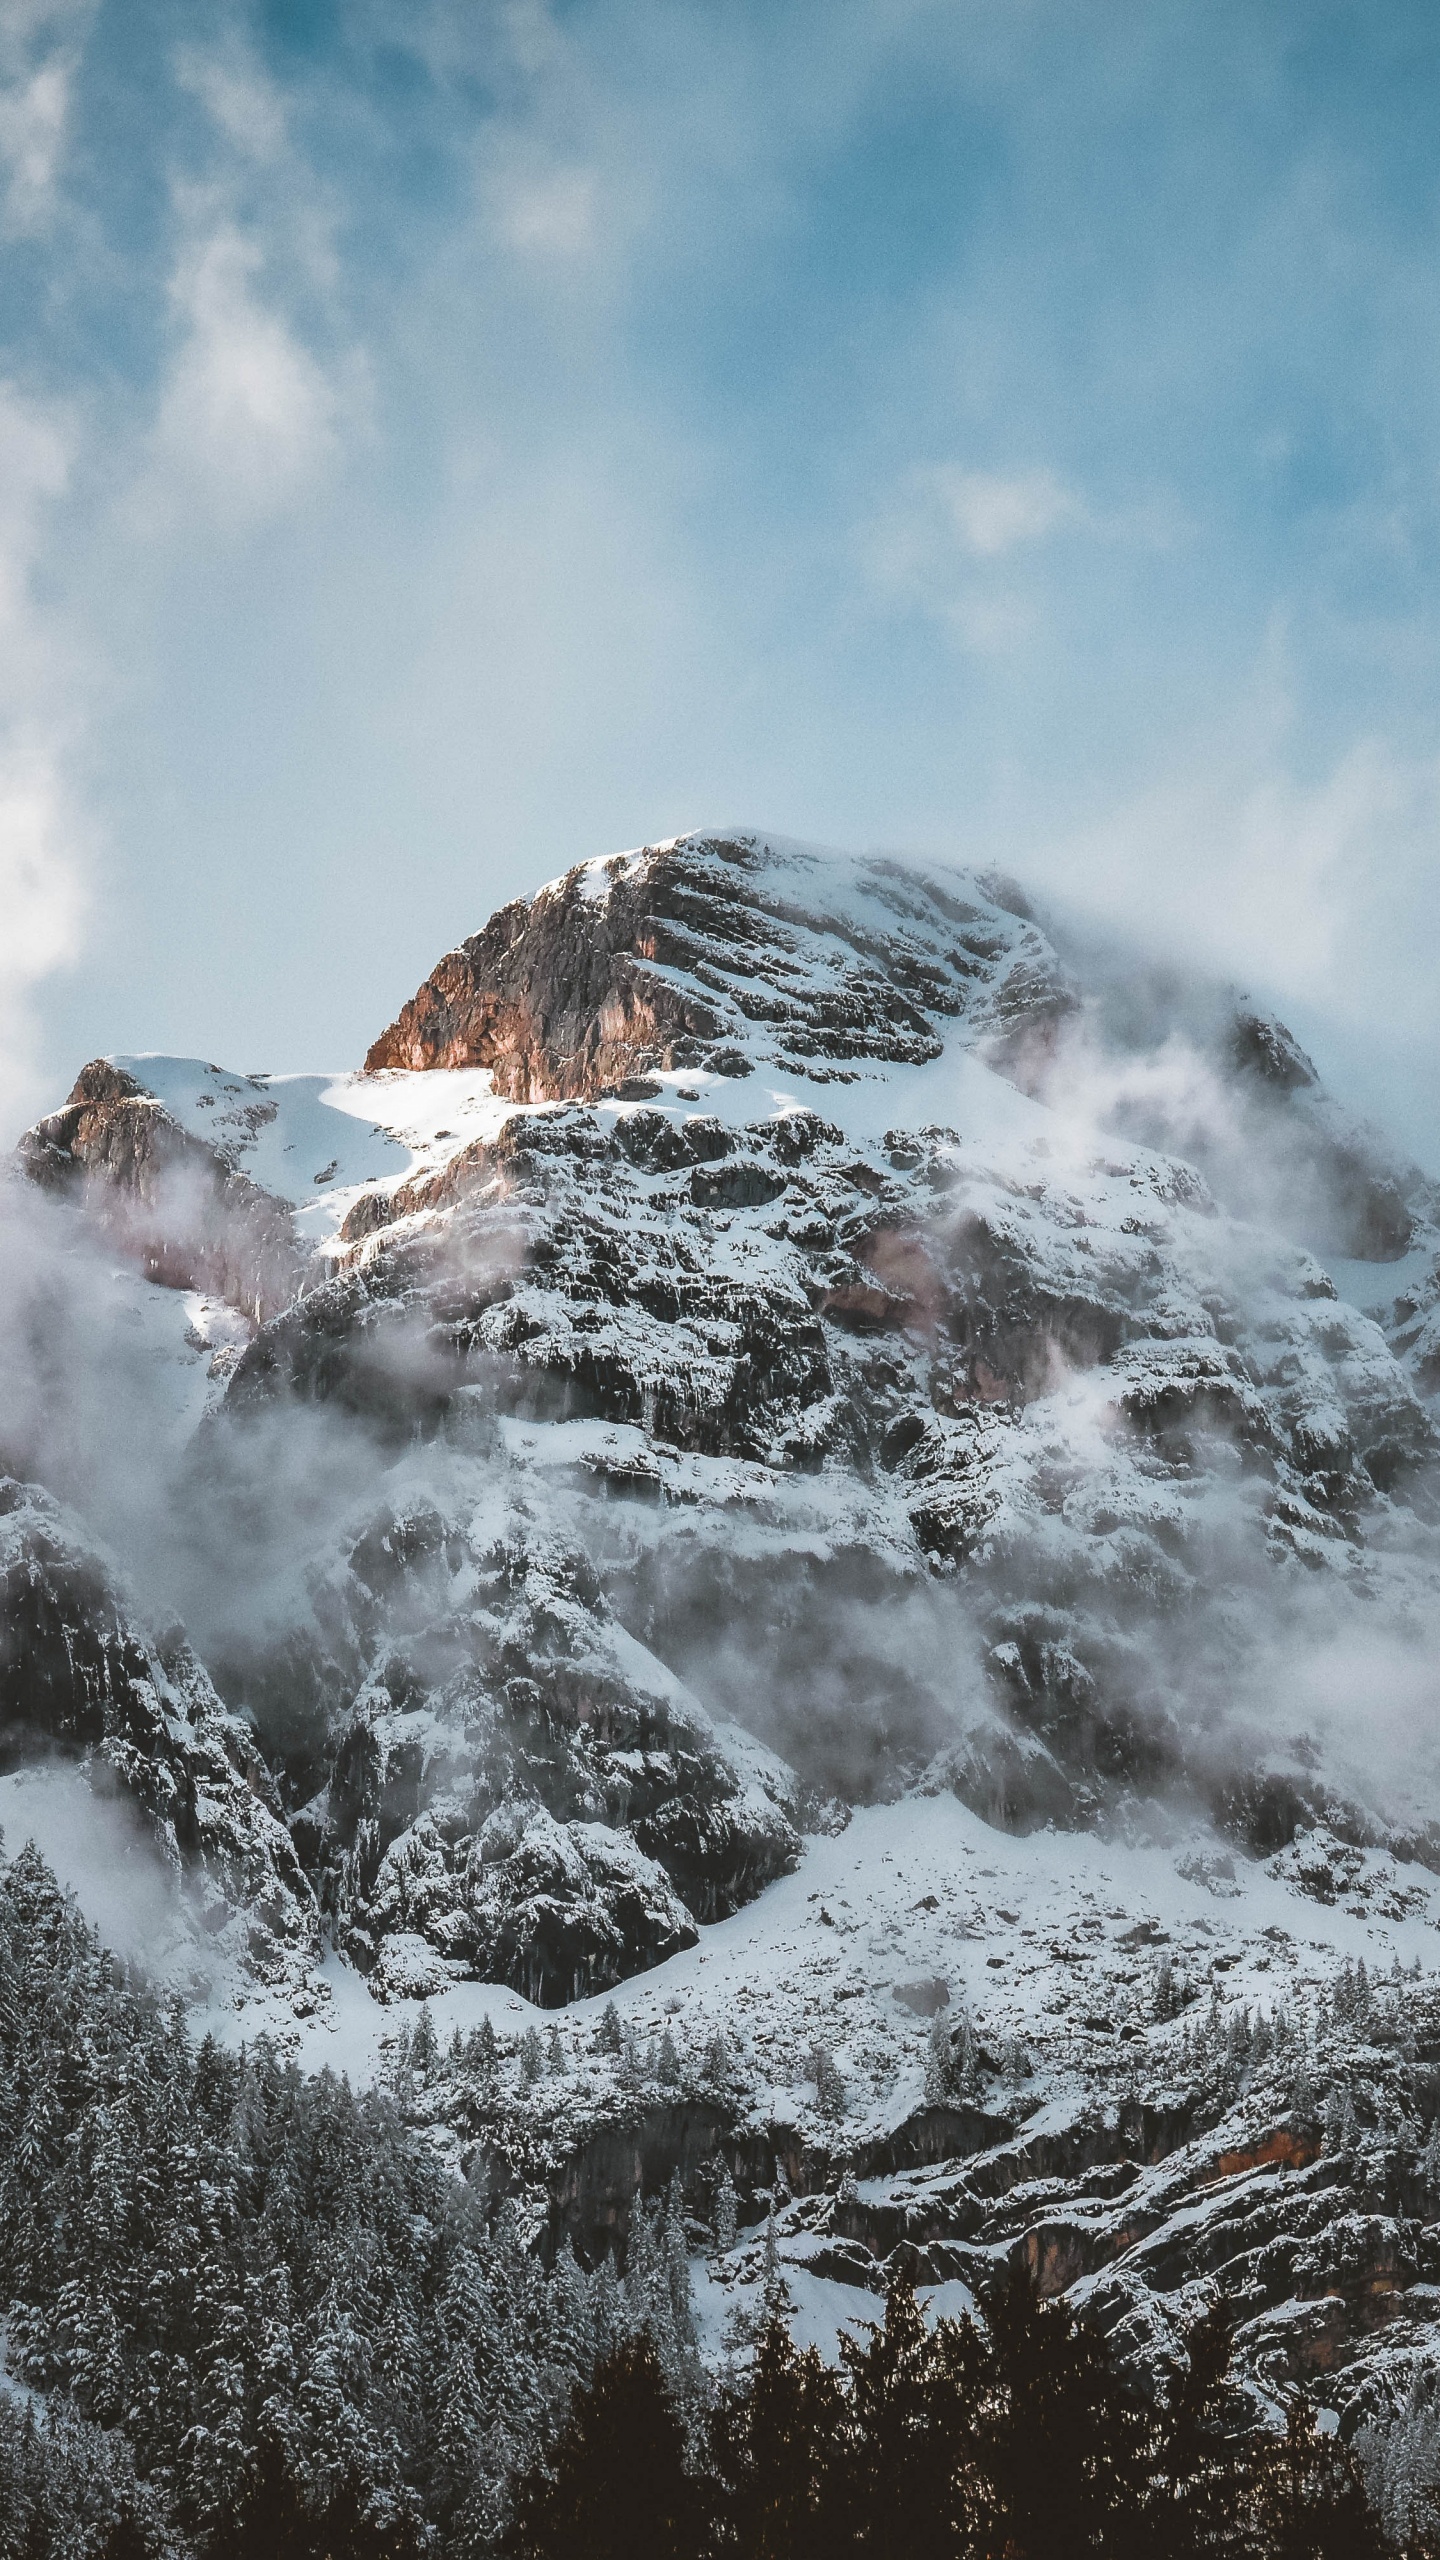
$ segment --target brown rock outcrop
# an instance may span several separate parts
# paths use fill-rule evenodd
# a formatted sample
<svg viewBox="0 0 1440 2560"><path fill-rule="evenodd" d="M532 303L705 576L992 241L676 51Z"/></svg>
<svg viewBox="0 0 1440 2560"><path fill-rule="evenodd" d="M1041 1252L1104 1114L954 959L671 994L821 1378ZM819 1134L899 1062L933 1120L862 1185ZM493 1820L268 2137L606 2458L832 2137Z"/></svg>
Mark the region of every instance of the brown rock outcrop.
<svg viewBox="0 0 1440 2560"><path fill-rule="evenodd" d="M761 839L691 837L571 871L528 903L515 901L444 959L366 1055L367 1070L476 1066L490 1069L497 1092L514 1101L590 1100L651 1073L704 1065L729 1074L749 1072L742 1043L760 1033L781 1065L869 1058L922 1063L941 1051L933 1016L954 1017L982 1002L996 1029L1014 1030L1017 1018L1067 1002L1038 934L997 932L995 911L969 905L935 878L878 859L843 868L813 856L778 855ZM1024 980L1024 1002L1010 1003L1006 990Z"/></svg>
<svg viewBox="0 0 1440 2560"><path fill-rule="evenodd" d="M214 1150L185 1130L135 1078L103 1058L84 1066L64 1106L24 1134L19 1145L20 1160L29 1178L49 1190L82 1193L88 1212L127 1257L138 1262L148 1278L170 1288L199 1288L225 1299L257 1322L263 1322L294 1299L304 1264L286 1205L236 1171Z"/></svg>

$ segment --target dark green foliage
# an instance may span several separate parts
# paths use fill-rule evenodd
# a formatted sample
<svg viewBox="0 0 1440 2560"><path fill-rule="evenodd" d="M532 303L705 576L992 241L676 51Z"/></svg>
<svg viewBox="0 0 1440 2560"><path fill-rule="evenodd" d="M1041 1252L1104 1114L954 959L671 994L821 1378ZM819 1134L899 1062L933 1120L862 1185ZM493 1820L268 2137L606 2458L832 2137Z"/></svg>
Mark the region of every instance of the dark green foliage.
<svg viewBox="0 0 1440 2560"><path fill-rule="evenodd" d="M638 2560L696 2560L706 2540L703 2484L687 2466L685 2429L649 2337L625 2340L597 2369L592 2390L580 2396L561 2439L550 2476L533 2473L521 2493L510 2547L517 2560Z"/></svg>
<svg viewBox="0 0 1440 2560"><path fill-rule="evenodd" d="M365 2486L353 2474L343 2478L329 2495L306 2497L277 2438L267 2435L258 2449L244 2487L212 2532L206 2547L205 2560L419 2560L421 2540L412 2518L385 2521L377 2515Z"/></svg>
<svg viewBox="0 0 1440 2560"><path fill-rule="evenodd" d="M790 2342L777 2263L752 2371L718 2395L697 2354L680 2184L635 2216L623 2283L607 2260L592 2276L563 2248L547 2273L514 2214L450 2175L391 2094L299 2072L263 2043L240 2055L189 2037L180 2016L106 1955L30 1849L0 1870L0 2281L11 2369L40 2396L30 2406L0 2394L0 2560L495 2560L860 2560L1377 2560L1387 2546L1366 2505L1357 2459L1297 2401L1283 2436L1248 2429L1228 2378L1229 2334L1217 2311L1144 2395L1120 2377L1098 2332L1015 2276L975 2320L928 2324L903 2286L834 2372ZM396 2078L410 2088L439 2067L433 2024L423 2011ZM482 2077L497 2077L499 2048L487 2026L471 2040ZM715 2218L733 2238L734 2190L721 2178ZM1374 2001L1359 1973L1345 1996Z"/></svg>
<svg viewBox="0 0 1440 2560"><path fill-rule="evenodd" d="M784 2320L777 2317L765 2323L748 2389L727 2395L714 2415L711 2452L718 2485L717 2538L721 2550L747 2553L754 2560L825 2560L841 2528L847 2404L839 2376L825 2366L814 2349L798 2354Z"/></svg>
<svg viewBox="0 0 1440 2560"><path fill-rule="evenodd" d="M1310 2408L1298 2403L1291 2409L1285 2434L1260 2445L1254 2465L1259 2546L1269 2560L1382 2560L1385 2544L1369 2509L1356 2459L1335 2437L1320 2435ZM1363 1989L1365 1970L1363 1960L1357 1970Z"/></svg>
<svg viewBox="0 0 1440 2560"><path fill-rule="evenodd" d="M1118 2377L1099 2334L1016 2279L989 2304L987 2322L941 2321L931 2329L908 2289L892 2291L883 2321L843 2347L841 2374L796 2348L778 2316L762 2332L751 2371L719 2401L702 2447L690 2446L688 2490L683 2418L652 2351L624 2351L578 2399L552 2474L537 2468L521 2491L512 2560L590 2560L590 2555L685 2553L688 2560L1087 2560L1201 2560L1379 2560L1386 2547L1366 2506L1356 2459L1298 2403L1285 2436L1238 2432L1225 2322L1215 2313L1191 2330L1187 2355L1150 2398Z"/></svg>
<svg viewBox="0 0 1440 2560"><path fill-rule="evenodd" d="M31 1849L0 1870L0 2299L9 2305L9 2362L61 2417L42 2425L0 2398L0 2560L142 2560L170 2525L185 2549L323 2560L391 2560L423 2521L483 2546L503 2525L509 2482L548 2442L597 2352L592 2297L616 2304L619 2330L641 2328L650 2315L563 2255L551 2277L521 2239L511 2207L492 2224L483 2199L452 2176L384 2090L357 2092L330 2072L306 2076L262 2043L241 2055L189 2039L178 2011L135 1983L103 1951ZM648 2245L661 2354L693 2366L684 2260L659 2221ZM434 2068L434 2027L422 2011L407 2067Z"/></svg>

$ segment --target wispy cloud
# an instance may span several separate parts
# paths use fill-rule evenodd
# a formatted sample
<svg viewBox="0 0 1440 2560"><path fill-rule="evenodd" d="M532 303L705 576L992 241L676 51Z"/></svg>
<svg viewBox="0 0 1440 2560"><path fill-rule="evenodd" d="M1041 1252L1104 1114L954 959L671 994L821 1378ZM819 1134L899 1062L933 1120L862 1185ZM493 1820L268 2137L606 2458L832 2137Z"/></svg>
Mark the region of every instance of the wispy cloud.
<svg viewBox="0 0 1440 2560"><path fill-rule="evenodd" d="M1047 466L985 471L950 462L912 470L863 531L859 548L875 592L890 606L917 611L942 624L959 643L982 654L1021 646L1032 629L1037 608L1035 591L1023 576L1030 556L1061 534L1100 530L1083 498Z"/></svg>
<svg viewBox="0 0 1440 2560"><path fill-rule="evenodd" d="M1433 1023L1434 955L1440 914L1435 848L1440 842L1440 757L1402 753L1383 736L1362 736L1317 774L1296 769L1293 738L1245 739L1243 732L1112 809L1102 821L1036 849L1032 866L1049 885L1180 955L1355 1024L1374 1019L1382 984L1385 1034L1420 1035Z"/></svg>
<svg viewBox="0 0 1440 2560"><path fill-rule="evenodd" d="M41 234L53 218L70 119L73 84L86 34L98 0L8 0L0 15L0 229L12 237Z"/></svg>
<svg viewBox="0 0 1440 2560"><path fill-rule="evenodd" d="M199 497L224 524L242 525L279 511L332 458L337 440L337 388L282 309L266 293L261 246L228 218L209 219L207 208L193 207L170 287L178 334L177 348L163 385L142 497L147 513L161 512Z"/></svg>
<svg viewBox="0 0 1440 2560"><path fill-rule="evenodd" d="M939 466L928 478L940 513L947 518L961 547L977 558L989 560L1043 540L1060 527L1085 522L1088 514L1080 498L1049 469L1035 469L1008 474Z"/></svg>
<svg viewBox="0 0 1440 2560"><path fill-rule="evenodd" d="M33 997L42 980L77 954L84 909L84 824L65 772L74 722L63 668L34 590L48 512L64 491L71 461L73 431L63 411L28 400L11 385L0 382L0 917L0 1140L12 1133L36 1097Z"/></svg>

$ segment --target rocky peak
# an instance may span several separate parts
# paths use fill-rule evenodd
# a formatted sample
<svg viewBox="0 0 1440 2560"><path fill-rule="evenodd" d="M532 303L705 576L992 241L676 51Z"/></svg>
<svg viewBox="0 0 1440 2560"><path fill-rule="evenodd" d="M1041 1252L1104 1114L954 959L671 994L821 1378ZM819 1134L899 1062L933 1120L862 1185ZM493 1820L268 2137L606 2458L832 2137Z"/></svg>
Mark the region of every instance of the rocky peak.
<svg viewBox="0 0 1440 2560"><path fill-rule="evenodd" d="M128 1258L163 1287L207 1290L260 1323L294 1299L303 1269L288 1208L233 1167L221 1152L186 1130L132 1074L102 1057L82 1067L64 1107L35 1124L20 1140L19 1159L27 1177L48 1190L82 1196L89 1214Z"/></svg>
<svg viewBox="0 0 1440 2560"><path fill-rule="evenodd" d="M367 1055L366 1070L487 1067L497 1093L523 1103L598 1098L657 1071L747 1072L758 1058L815 1077L866 1061L923 1063L941 1054L939 1023L963 1016L1010 1040L1023 1022L1034 1032L1074 1002L1037 928L966 877L872 858L834 860L774 838L694 835L574 867L527 902L515 901L443 960Z"/></svg>

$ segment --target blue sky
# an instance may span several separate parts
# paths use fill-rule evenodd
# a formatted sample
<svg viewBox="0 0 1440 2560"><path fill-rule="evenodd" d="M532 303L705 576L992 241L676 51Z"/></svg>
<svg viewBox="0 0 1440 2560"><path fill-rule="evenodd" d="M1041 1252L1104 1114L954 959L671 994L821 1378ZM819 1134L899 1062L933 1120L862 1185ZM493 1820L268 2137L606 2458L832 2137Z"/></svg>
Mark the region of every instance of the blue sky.
<svg viewBox="0 0 1440 2560"><path fill-rule="evenodd" d="M194 1049L243 1067L350 1063L444 947L568 861L694 824L744 818L826 841L1003 862L1054 895L1278 999L1350 1092L1391 1112L1428 1155L1440 1092L1433 956L1440 943L1440 155L1440 15L1408 0L973 0L702 0L325 0L3 0L0 67L0 1110L13 1125L98 1049Z"/></svg>

